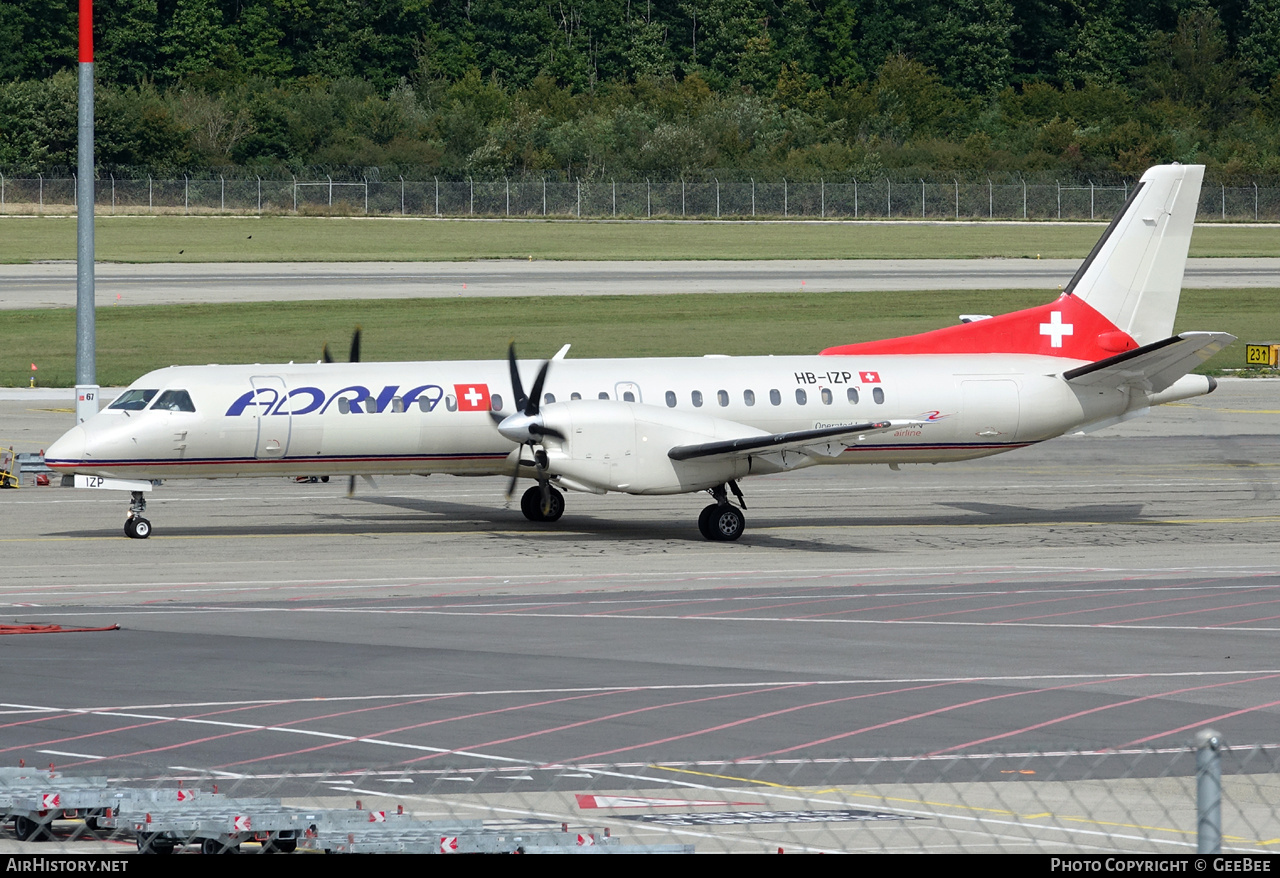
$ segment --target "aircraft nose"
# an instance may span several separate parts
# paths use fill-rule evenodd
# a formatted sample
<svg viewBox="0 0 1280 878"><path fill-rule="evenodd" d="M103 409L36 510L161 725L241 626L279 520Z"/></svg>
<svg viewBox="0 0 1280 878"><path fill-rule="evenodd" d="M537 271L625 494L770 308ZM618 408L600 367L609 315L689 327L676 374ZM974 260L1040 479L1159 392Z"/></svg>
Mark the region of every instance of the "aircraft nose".
<svg viewBox="0 0 1280 878"><path fill-rule="evenodd" d="M46 463L52 468L65 467L71 467L84 461L87 442L87 434L83 426L77 425L67 432L46 449L45 456Z"/></svg>

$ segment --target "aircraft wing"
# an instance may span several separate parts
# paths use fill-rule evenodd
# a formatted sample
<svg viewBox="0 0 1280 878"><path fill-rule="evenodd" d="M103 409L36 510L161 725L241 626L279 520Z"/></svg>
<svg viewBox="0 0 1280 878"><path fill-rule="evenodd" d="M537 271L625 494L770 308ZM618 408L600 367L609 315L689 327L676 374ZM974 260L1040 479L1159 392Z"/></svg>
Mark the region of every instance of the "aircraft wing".
<svg viewBox="0 0 1280 878"><path fill-rule="evenodd" d="M1121 354L1063 372L1064 379L1074 386L1086 387L1117 388L1128 386L1145 391L1157 393L1164 390L1233 341L1235 337L1226 333L1200 332L1186 332Z"/></svg>
<svg viewBox="0 0 1280 878"><path fill-rule="evenodd" d="M670 459L680 461L698 458L717 457L746 457L749 453L772 452L792 450L803 451L816 444L841 437L881 432L917 423L913 421L880 421L775 434L757 435L690 445L675 446L667 451Z"/></svg>

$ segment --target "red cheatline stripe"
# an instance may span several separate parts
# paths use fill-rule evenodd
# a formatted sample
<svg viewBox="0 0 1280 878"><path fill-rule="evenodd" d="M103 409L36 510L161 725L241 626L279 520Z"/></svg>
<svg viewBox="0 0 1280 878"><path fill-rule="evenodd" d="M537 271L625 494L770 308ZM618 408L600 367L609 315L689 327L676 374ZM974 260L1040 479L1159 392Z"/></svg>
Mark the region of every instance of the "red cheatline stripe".
<svg viewBox="0 0 1280 878"><path fill-rule="evenodd" d="M21 624L0 624L0 635L21 634L64 633L95 632L119 630L119 625L114 625L99 627L75 628L65 628L59 625Z"/></svg>

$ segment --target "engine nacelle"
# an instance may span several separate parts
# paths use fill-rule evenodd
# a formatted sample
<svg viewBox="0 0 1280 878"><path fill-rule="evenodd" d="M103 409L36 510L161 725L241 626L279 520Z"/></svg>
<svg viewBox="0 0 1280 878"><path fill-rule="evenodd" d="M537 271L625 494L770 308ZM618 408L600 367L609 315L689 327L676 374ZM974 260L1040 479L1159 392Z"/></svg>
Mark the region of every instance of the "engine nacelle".
<svg viewBox="0 0 1280 878"><path fill-rule="evenodd" d="M764 431L722 419L641 404L606 400L576 400L546 404L541 410L545 424L563 433L565 440L545 437L549 473L583 486L635 494L674 494L707 489L745 476L751 467L749 461L708 458L674 462L666 454L671 447L768 434Z"/></svg>

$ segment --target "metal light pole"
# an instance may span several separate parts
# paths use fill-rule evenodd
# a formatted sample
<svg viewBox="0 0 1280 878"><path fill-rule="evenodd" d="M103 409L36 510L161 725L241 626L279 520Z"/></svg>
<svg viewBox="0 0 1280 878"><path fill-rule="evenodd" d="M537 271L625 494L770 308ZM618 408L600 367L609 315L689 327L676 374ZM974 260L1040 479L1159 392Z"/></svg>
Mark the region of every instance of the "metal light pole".
<svg viewBox="0 0 1280 878"><path fill-rule="evenodd" d="M92 0L79 0L79 78L77 208L77 263L76 422L80 423L98 412L98 387L96 383L96 340L94 262L94 161L93 142L94 126Z"/></svg>

